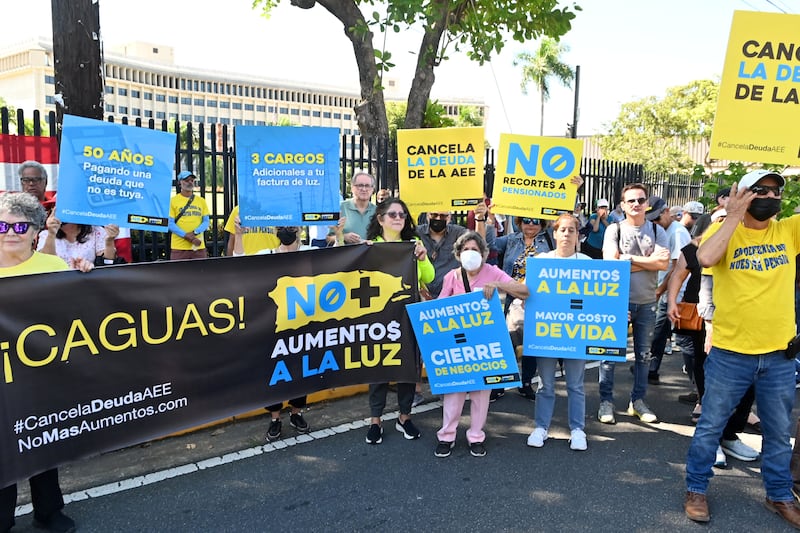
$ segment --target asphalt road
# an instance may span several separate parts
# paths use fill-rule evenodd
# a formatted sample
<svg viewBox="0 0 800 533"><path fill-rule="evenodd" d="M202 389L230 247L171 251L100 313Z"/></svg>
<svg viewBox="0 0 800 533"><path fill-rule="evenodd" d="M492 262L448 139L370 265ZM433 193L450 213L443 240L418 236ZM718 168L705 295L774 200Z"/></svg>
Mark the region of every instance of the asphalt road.
<svg viewBox="0 0 800 533"><path fill-rule="evenodd" d="M677 402L677 396L689 390L688 379L680 372L680 354L664 359L662 385L649 387L648 402L663 422L650 426L624 414L632 380L625 364L618 365L616 377L617 425L598 424L595 417L598 403L596 367L586 372L588 451L578 453L569 449L564 384L558 381L559 398L549 440L541 450L525 446L532 427L533 404L511 391L491 406L487 427L487 457L470 457L461 425L454 454L447 458L434 458L435 434L442 420L439 400L431 395L414 416L423 438L408 442L394 428L394 419L384 421L384 444L373 446L365 444L367 399L365 395L311 407L306 416L315 432L299 438L284 421L284 439L276 445L263 446L267 420L263 417L123 450L61 468L62 485L69 501L66 510L83 532L181 531L378 531L401 530L438 531L791 531L780 519L764 508L759 462L745 463L729 458L729 469L717 470L708 494L713 519L707 527L690 522L683 513L685 455L691 438L690 407ZM33 531L29 506L23 506L14 531ZM742 440L760 450L760 435L745 432Z"/></svg>

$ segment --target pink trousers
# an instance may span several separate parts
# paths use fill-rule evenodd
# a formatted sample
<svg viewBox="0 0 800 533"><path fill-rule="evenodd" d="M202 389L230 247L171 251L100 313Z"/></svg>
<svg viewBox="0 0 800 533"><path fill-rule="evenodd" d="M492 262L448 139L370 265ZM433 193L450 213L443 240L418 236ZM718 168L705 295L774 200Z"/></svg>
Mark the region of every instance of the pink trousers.
<svg viewBox="0 0 800 533"><path fill-rule="evenodd" d="M488 413L491 390L469 391L470 401L470 426L466 433L468 443L483 442L485 438L484 427ZM466 392L443 394L443 426L437 433L438 441L451 442L455 441L459 419L460 419L467 394Z"/></svg>

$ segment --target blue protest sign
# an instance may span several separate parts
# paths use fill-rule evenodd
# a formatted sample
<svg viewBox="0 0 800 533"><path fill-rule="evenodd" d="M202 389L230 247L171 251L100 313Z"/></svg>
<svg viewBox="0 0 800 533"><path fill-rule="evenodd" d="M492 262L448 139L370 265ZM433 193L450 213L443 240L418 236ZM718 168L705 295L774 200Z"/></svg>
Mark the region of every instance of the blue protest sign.
<svg viewBox="0 0 800 533"><path fill-rule="evenodd" d="M63 222L98 225L115 224L128 228L167 232L176 142L176 134L79 117L65 114L61 141L58 198L55 214Z"/></svg>
<svg viewBox="0 0 800 533"><path fill-rule="evenodd" d="M592 260L537 258L527 259L526 274L526 283L530 291L525 310L523 355L572 359L596 359L622 362L626 360L627 336L627 321L630 269L630 262Z"/></svg>
<svg viewBox="0 0 800 533"><path fill-rule="evenodd" d="M513 347L506 327L503 310L496 292L488 302L480 291L434 300L411 304L406 307L426 368L432 393L439 394L521 386L520 376Z"/></svg>
<svg viewBox="0 0 800 533"><path fill-rule="evenodd" d="M339 132L338 128L258 126L237 126L235 140L238 190L241 224L248 227L270 225L297 225L334 224L339 217Z"/></svg>

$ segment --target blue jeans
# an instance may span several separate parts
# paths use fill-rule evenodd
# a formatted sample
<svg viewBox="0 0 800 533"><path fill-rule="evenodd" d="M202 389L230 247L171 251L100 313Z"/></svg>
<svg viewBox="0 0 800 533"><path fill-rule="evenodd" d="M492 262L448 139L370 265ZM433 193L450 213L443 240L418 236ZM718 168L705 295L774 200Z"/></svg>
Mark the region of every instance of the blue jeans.
<svg viewBox="0 0 800 533"><path fill-rule="evenodd" d="M786 358L782 350L761 355L745 355L712 347L705 363L705 392L702 399L702 414L699 420L687 455L686 482L689 491L705 494L710 480L717 447L724 428L739 401L751 385L755 385L756 401L762 429L762 459L761 470L767 497L774 501L793 501L790 465L792 449L790 443L792 420L791 414L795 397L794 362Z"/></svg>
<svg viewBox="0 0 800 533"><path fill-rule="evenodd" d="M563 363L566 374L566 383L568 395L568 416L570 430L578 429L583 430L585 423L585 400L584 385L585 361L578 359L564 359ZM547 430L550 426L555 404L555 373L558 359L538 357L537 360L541 384L537 394L535 409L535 420L536 426Z"/></svg>
<svg viewBox="0 0 800 533"><path fill-rule="evenodd" d="M634 370L634 384L630 397L631 401L643 399L646 394L648 371L649 373L650 356L656 313L656 302L644 304L635 304L629 303L629 310L632 327L635 357ZM599 388L601 401L613 401L614 376L615 362L607 361L601 361L599 369Z"/></svg>
<svg viewBox="0 0 800 533"><path fill-rule="evenodd" d="M672 324L667 316L667 298L664 294L657 302L657 307L653 338L651 348L651 356L649 372L654 374L658 374L668 340L672 332Z"/></svg>

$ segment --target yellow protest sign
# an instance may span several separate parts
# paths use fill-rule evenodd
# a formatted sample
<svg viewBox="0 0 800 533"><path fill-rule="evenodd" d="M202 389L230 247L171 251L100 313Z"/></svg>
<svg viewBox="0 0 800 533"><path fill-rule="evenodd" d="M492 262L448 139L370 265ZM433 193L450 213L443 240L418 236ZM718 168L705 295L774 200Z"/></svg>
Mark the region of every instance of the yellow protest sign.
<svg viewBox="0 0 800 533"><path fill-rule="evenodd" d="M722 78L710 149L710 158L794 165L800 164L800 138L797 134L797 124L800 119L800 98L797 91L800 86L800 42L797 38L797 30L800 26L800 16L774 13L735 11L733 18Z"/></svg>
<svg viewBox="0 0 800 533"><path fill-rule="evenodd" d="M450 128L397 130L399 169L399 185L401 197L413 213L470 209L481 201L483 193L484 155L484 129L476 127L466 128Z"/></svg>
<svg viewBox="0 0 800 533"><path fill-rule="evenodd" d="M555 219L562 213L572 213L576 200L577 188L570 180L580 173L583 142L575 139L505 134L501 134L492 198L493 212L508 215Z"/></svg>

